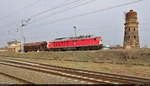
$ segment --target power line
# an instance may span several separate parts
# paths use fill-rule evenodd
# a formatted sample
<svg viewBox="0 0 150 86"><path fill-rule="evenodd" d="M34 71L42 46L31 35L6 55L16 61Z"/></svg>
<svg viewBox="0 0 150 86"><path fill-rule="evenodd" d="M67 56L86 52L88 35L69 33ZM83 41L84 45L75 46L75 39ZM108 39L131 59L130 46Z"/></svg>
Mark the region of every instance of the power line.
<svg viewBox="0 0 150 86"><path fill-rule="evenodd" d="M72 4L76 2L83 1L81 0L76 0L66 4L64 3L68 1L69 0L65 0L63 4L61 5L67 5ZM13 25L14 26L15 25L14 22L8 25L4 25L7 26L11 27ZM23 8L24 9L27 7L31 6L32 4L29 5ZM35 15L37 16L41 15L39 14L37 15ZM10 32L11 28L10 30L7 31ZM49 11L51 10L46 10ZM36 0L38 1L40 0ZM55 9L57 9L56 7ZM53 10L54 10L54 9L53 8ZM45 12L46 12L46 11L45 10ZM30 19L30 18L29 17L29 19ZM17 28L16 27L16 29L17 29ZM35 16L34 16L34 17L35 17Z"/></svg>
<svg viewBox="0 0 150 86"><path fill-rule="evenodd" d="M40 3L38 2L42 0L37 0L35 1L34 2L29 4L30 5L25 6L22 8L20 10L28 8L34 6L32 5L36 5L36 3Z"/></svg>
<svg viewBox="0 0 150 86"><path fill-rule="evenodd" d="M121 7L133 4L138 3L142 1L145 1L143 0L134 0L136 1L132 1L125 3L113 6L106 8L102 9L98 9L98 10L85 13L73 16L69 17L67 17L53 21L49 22L48 24L52 24L58 22L67 20L72 19L79 17L88 15L93 14L100 12L105 11L112 9ZM41 23L40 26L42 25ZM47 25L47 24L43 24L46 25Z"/></svg>
<svg viewBox="0 0 150 86"><path fill-rule="evenodd" d="M61 21L71 19L78 17L84 16L96 13L108 10L115 8L116 8L129 5L132 4L134 4L145 0L138 0L134 1L122 4L110 7L102 9L97 10L95 11L89 12L82 14L77 15L70 17L68 17L51 22L54 23L58 21Z"/></svg>
<svg viewBox="0 0 150 86"><path fill-rule="evenodd" d="M40 15L44 14L50 11L52 11L56 9L61 8L67 5L69 5L80 1L82 0L76 0L68 3L64 3L54 7L43 11L29 17L30 18L36 17ZM66 2L65 0L64 2Z"/></svg>
<svg viewBox="0 0 150 86"><path fill-rule="evenodd" d="M13 12L10 12L9 15L3 16L5 17L0 17L0 20L6 19L10 17L11 14L11 16L16 14L13 13L18 13L18 11L22 11L27 8L29 8L33 6L41 0L37 0L25 6L24 7L17 10ZM4 27L2 28L6 27L9 28L15 25L15 24L13 23L17 21L13 21L13 22L9 24L1 25L0 27Z"/></svg>
<svg viewBox="0 0 150 86"><path fill-rule="evenodd" d="M11 16L16 14L13 13L18 13L18 11L22 11L27 8L29 8L33 6L41 0L37 0L25 6L24 7L17 10L13 12L8 13L8 15L1 17L0 16L0 20L8 18L11 14Z"/></svg>
<svg viewBox="0 0 150 86"><path fill-rule="evenodd" d="M61 8L61 6L64 7L67 5L70 5L74 3L81 2L84 0L76 0L68 3L64 3L55 7L48 9L44 11L43 11L31 16L30 19L31 19L31 17L33 18L48 12L51 11L55 10L56 9ZM58 14L56 13L62 13L66 11L71 10L71 9L79 7L90 3L95 1L97 0L92 0L88 1L84 3L82 3L76 6L69 8L67 8L63 10L53 13L50 15L48 16L53 16ZM65 2L69 0L65 0L64 2ZM47 15L46 18L48 17ZM40 0L38 0L38 1L39 1ZM29 6L30 6L30 5L29 4ZM12 25L13 25L13 24L12 23ZM6 25L5 24L5 26L6 26Z"/></svg>
<svg viewBox="0 0 150 86"><path fill-rule="evenodd" d="M121 4L113 6L107 8L101 9L94 11L81 14L69 17L67 17L53 21L49 22L48 24L52 24L58 22L67 20L72 19L77 17L84 16L96 13L103 11L110 10L111 9L120 7L128 5L137 3L142 1L144 0L137 0L133 1ZM42 25L41 23L40 26ZM43 24L46 25L47 25L47 24Z"/></svg>
<svg viewBox="0 0 150 86"><path fill-rule="evenodd" d="M51 11L55 10L56 9L61 8L63 6L69 5L80 1L84 1L82 0L77 0L67 3L65 3L69 0L65 0L62 4L54 7L46 10L38 13L29 17L29 18L33 18L48 12ZM35 2L30 4L26 6L19 10L22 10L28 7L33 6L33 4L37 3L37 2L41 0L36 0ZM15 24L13 23L17 21L15 21L13 22L12 23L8 25L8 24L2 26L2 27L9 26L9 27ZM6 16L2 18L6 18L7 17L8 18L10 16ZM1 19L1 18L0 17L0 19Z"/></svg>
<svg viewBox="0 0 150 86"><path fill-rule="evenodd" d="M90 3L97 1L95 0L90 0L88 1L75 6L73 6L69 8L64 9L53 13L51 15L45 16L41 18L39 18L40 22L41 20L46 18L46 19L50 16L51 17L57 15L61 13L63 13L67 11L71 10L78 7L89 4ZM33 23L34 23L34 22L33 21Z"/></svg>

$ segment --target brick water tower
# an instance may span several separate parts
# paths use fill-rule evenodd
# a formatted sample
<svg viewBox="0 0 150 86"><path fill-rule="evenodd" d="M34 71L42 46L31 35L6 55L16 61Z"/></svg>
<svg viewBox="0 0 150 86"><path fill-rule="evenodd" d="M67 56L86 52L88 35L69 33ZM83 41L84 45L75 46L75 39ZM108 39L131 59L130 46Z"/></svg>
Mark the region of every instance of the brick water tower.
<svg viewBox="0 0 150 86"><path fill-rule="evenodd" d="M131 12L126 13L126 19L125 26L124 41L124 47L123 45L124 49L139 48L140 48L139 38L138 27L139 22L138 24L137 12L136 12L132 10L129 11Z"/></svg>

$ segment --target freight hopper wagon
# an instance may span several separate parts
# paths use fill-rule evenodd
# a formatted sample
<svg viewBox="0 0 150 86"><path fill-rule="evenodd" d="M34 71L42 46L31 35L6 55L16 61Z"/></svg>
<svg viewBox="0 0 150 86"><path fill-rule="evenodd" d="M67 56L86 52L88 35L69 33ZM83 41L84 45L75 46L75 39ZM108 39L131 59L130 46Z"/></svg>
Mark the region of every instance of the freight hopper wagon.
<svg viewBox="0 0 150 86"><path fill-rule="evenodd" d="M26 52L39 51L47 51L47 43L48 42L44 41L42 42L28 43L24 44L24 51Z"/></svg>
<svg viewBox="0 0 150 86"><path fill-rule="evenodd" d="M95 37L91 35L87 35L89 36L85 36L71 37L57 38L53 41L48 43L48 49L51 51L59 51L74 50L97 50L102 48L103 46L102 40L101 37Z"/></svg>

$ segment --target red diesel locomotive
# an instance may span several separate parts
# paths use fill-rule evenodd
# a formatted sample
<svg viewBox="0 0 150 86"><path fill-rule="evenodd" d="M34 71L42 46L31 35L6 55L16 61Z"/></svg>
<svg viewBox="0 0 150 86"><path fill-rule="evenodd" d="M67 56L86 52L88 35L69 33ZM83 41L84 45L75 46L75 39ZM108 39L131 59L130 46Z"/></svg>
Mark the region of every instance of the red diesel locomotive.
<svg viewBox="0 0 150 86"><path fill-rule="evenodd" d="M101 37L95 36L97 37L95 37L91 35L87 35L89 36L85 36L71 37L57 38L53 41L48 43L48 50L57 51L74 50L95 50L100 49L104 46L103 45Z"/></svg>

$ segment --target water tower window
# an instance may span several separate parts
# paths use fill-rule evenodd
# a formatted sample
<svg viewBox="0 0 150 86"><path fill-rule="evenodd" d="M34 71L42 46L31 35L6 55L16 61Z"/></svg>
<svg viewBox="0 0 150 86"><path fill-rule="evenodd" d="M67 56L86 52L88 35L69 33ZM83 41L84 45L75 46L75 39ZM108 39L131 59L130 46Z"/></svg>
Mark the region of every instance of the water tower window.
<svg viewBox="0 0 150 86"><path fill-rule="evenodd" d="M130 32L130 27L129 30Z"/></svg>
<svg viewBox="0 0 150 86"><path fill-rule="evenodd" d="M134 39L136 39L136 36L134 36Z"/></svg>
<svg viewBox="0 0 150 86"><path fill-rule="evenodd" d="M136 29L137 28L134 28L134 32Z"/></svg>

